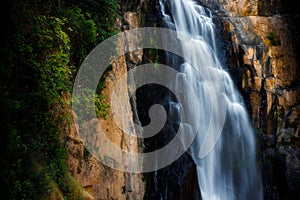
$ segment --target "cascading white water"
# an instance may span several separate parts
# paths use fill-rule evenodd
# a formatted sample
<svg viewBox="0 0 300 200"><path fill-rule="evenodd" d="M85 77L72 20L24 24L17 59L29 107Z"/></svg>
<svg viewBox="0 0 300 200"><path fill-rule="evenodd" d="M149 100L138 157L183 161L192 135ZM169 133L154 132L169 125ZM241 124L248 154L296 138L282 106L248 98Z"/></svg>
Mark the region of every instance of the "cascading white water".
<svg viewBox="0 0 300 200"><path fill-rule="evenodd" d="M241 97L235 87L233 82L228 74L221 65L216 53L217 47L215 37L215 28L210 10L197 4L192 0L164 0L160 0L161 11L166 25L169 28L175 29L178 33L179 42L182 35L190 40L182 40L181 44L183 53L185 59L198 64L192 67L188 62L181 63L180 66L181 71L175 81L175 86L183 90L182 94L185 95L186 103L191 109L184 113L191 118L199 116L199 129L191 131L197 131L196 137L193 143L189 149L190 154L197 166L198 180L201 193L202 199L207 200L230 200L263 199L261 178L257 165L255 149L255 140L250 121ZM189 94L191 90L197 94L197 99L189 99ZM189 87L183 88L180 85L182 81L188 82ZM203 142L207 143L206 153L203 154ZM224 123L223 129L218 129L219 125ZM169 6L168 13L164 7ZM170 61L169 63L176 63L176 61ZM195 68L200 73L195 73Z"/></svg>

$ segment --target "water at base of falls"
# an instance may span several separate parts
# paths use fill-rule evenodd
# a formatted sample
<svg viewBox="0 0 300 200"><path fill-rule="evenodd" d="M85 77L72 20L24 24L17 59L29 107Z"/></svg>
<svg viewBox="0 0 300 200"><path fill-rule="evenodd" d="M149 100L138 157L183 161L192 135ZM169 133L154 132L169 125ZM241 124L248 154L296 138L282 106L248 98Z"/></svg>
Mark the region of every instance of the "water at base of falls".
<svg viewBox="0 0 300 200"><path fill-rule="evenodd" d="M199 129L190 131L197 131L196 137L188 152L193 159L197 167L198 183L200 188L202 200L241 200L253 199L258 200L263 199L261 179L256 160L256 152L255 139L250 120L244 105L243 100L237 91L229 75L221 65L216 52L217 48L215 37L215 28L210 10L197 4L192 0L160 0L160 5L165 24L168 28L175 29L178 33L178 37L180 42L180 34L190 39L181 43L184 59L191 60L198 65L192 67L188 62L178 63L172 61L172 57L168 57L169 63L178 64L181 70L177 78L174 82L174 87L182 90L182 95L185 95L187 103L191 109L187 112L181 113L184 115L189 115L189 118L199 118ZM196 99L189 98L189 93L192 91L196 93ZM183 88L180 84L183 82L188 82L189 87Z"/></svg>

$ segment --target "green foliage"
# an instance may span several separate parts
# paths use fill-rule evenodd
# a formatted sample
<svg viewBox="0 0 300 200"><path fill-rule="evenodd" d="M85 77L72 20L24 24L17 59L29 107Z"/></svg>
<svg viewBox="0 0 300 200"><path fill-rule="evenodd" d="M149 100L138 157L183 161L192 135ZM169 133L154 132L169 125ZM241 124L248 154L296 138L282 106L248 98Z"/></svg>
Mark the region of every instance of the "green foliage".
<svg viewBox="0 0 300 200"><path fill-rule="evenodd" d="M158 70L159 66L158 66L160 59L158 49L149 49L148 54L152 56L151 57L147 59L149 63L153 63L154 64L153 66L155 70Z"/></svg>
<svg viewBox="0 0 300 200"><path fill-rule="evenodd" d="M114 28L115 19L118 17L117 12L118 5L118 1L116 0L71 0L73 1L68 1L64 2L67 8L68 7L74 7L75 4L77 6L76 7L80 8L82 12L86 17L87 18L91 19L95 22L97 35L97 43L98 43L117 33L117 32Z"/></svg>
<svg viewBox="0 0 300 200"><path fill-rule="evenodd" d="M97 22L102 23L99 25L105 29L109 28L108 29L113 27L117 14L118 2L117 0L74 0L70 2L66 1L66 5L69 6L77 5L78 7L92 15L95 20L97 17Z"/></svg>
<svg viewBox="0 0 300 200"><path fill-rule="evenodd" d="M90 155L90 151L85 147L84 148L84 155L83 155L85 160L87 161Z"/></svg>
<svg viewBox="0 0 300 200"><path fill-rule="evenodd" d="M280 46L281 45L281 41L280 38L277 37L273 32L269 32L267 36L267 37L269 41L272 46Z"/></svg>
<svg viewBox="0 0 300 200"><path fill-rule="evenodd" d="M72 46L72 50L71 48L72 55L71 57L73 61L75 61L74 65L79 65L85 57L96 45L96 38L97 36L95 22L91 19L86 18L84 14L82 12L80 8L76 7L74 8L61 11L61 14L64 18L67 24L67 26L65 30L66 32L69 36L71 40Z"/></svg>
<svg viewBox="0 0 300 200"><path fill-rule="evenodd" d="M106 100L106 98L102 93L100 94L95 94L95 107L96 115L97 117L106 119L108 115L108 112L110 107Z"/></svg>
<svg viewBox="0 0 300 200"><path fill-rule="evenodd" d="M106 100L106 98L102 92L98 93L88 88L87 88L80 90L82 91L79 97L74 96L73 99L74 106L80 106L75 108L80 116L83 116L84 121L85 119L89 120L89 118L95 110L96 116L99 117L106 119L109 109L109 105Z"/></svg>
<svg viewBox="0 0 300 200"><path fill-rule="evenodd" d="M39 85L38 90L42 94L39 94L51 102L48 103L52 104L56 103L56 99L60 97L62 91L70 91L70 85L71 87L70 79L71 69L72 68L68 67L70 52L70 41L68 36L62 29L65 23L61 19L54 17L37 16L36 20L36 24L34 26L33 34L30 35L38 41L33 45L38 47L38 49L30 51L36 56L29 58L28 62L34 67L34 70L38 72L36 78Z"/></svg>
<svg viewBox="0 0 300 200"><path fill-rule="evenodd" d="M44 1L9 1L11 14L6 17L10 27L2 26L7 31L3 41L1 37L0 60L0 97L1 121L0 148L2 153L0 160L0 175L1 185L0 189L3 199L44 199L47 193L55 192L67 199L82 199L82 194L75 180L70 177L66 164L66 149L60 138L70 117L66 111L70 104L65 99L66 94L70 93L73 80L83 58L101 41L114 34L113 25L116 14L117 3L115 0L53 1L48 0ZM102 81L97 92L94 96L97 116L105 118L108 112L109 106L102 92L104 86ZM91 5L100 4L96 8Z"/></svg>

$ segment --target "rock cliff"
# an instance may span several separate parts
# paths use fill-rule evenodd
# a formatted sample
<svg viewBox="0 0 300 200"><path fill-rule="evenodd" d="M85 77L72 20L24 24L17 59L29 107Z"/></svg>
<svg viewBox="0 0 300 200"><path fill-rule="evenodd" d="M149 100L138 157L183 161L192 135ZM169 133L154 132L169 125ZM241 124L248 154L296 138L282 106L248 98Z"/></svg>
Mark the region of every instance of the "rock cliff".
<svg viewBox="0 0 300 200"><path fill-rule="evenodd" d="M221 54L225 55L225 64L228 68L247 104L249 113L252 117L253 125L257 133L258 143L258 153L261 165L264 187L265 199L295 199L299 188L300 153L299 136L300 126L299 122L300 118L300 96L299 35L299 26L300 19L297 13L297 6L288 1L272 0L268 1L264 0L258 0L254 1L248 0L220 0L218 1L202 1L203 4L208 6L214 11L216 23L219 29L219 38L223 43L223 48Z"/></svg>
<svg viewBox="0 0 300 200"><path fill-rule="evenodd" d="M279 0L199 0L200 3L210 8L214 13L220 47L220 54L223 58L224 64L228 69L245 101L254 126L258 141L257 147L264 185L264 191L265 199L296 199L300 186L300 83L299 49L300 43L299 16L290 1L286 2ZM82 142L75 132L75 127L71 126L68 145L69 154L68 163L72 174L95 199L157 199L162 195L174 199L185 199L188 195L190 199L199 199L199 192L194 165L189 156L185 154L173 164L155 173L141 174L130 174L107 168L86 152ZM116 27L121 31L143 26L159 26L161 22L157 1L143 0L127 1L119 2L119 10L121 18L116 20ZM133 126L134 116L139 115L142 124L147 121L146 110L143 114L143 109L153 102L144 98L150 93L157 98L152 100L157 102L164 91L155 87L149 87L139 91L136 97L137 102L130 101L124 84L124 90L120 91L121 100L131 112L124 114L127 126ZM112 65L112 69L108 74L104 91L108 101L111 99L110 94L117 80L130 69L154 56L141 51L136 51L121 57ZM128 148L129 142L124 133L112 119L113 114L110 110L107 119L98 119L102 126L107 127L105 132L113 142L122 149ZM137 152L143 146L145 151L153 150L155 142L147 139L147 141L135 141L134 147ZM171 135L165 137L168 131L162 130L161 145L168 141Z"/></svg>
<svg viewBox="0 0 300 200"><path fill-rule="evenodd" d="M96 200L103 200L122 199L130 200L143 199L144 191L144 184L142 178L142 174L133 174L120 171L108 167L104 165L93 155L85 148L83 143L76 130L76 125L72 124L68 131L69 133L67 137L68 141L67 145L68 153L68 163L71 173L87 192ZM112 93L121 77L126 76L121 84L123 88L119 88L116 92L123 109L118 113L113 113L112 108L109 108L107 117L92 120L86 125L88 126L92 123L99 123L108 139L118 148L129 151L129 148L135 152L139 152L139 141L135 140L133 142L114 120L115 118L122 118L123 124L127 127L134 127L133 116L127 89L127 79L126 72L131 66L141 61L143 51L138 51L126 55L124 54L112 63L111 69L106 72L104 83L105 87L102 92L105 96L107 102L111 102ZM115 27L119 32L133 28L137 28L139 24L140 10L142 5L142 1L122 1L119 5L119 11L120 18L116 18ZM121 42L117 45L121 47L125 45ZM98 139L95 134L95 142Z"/></svg>

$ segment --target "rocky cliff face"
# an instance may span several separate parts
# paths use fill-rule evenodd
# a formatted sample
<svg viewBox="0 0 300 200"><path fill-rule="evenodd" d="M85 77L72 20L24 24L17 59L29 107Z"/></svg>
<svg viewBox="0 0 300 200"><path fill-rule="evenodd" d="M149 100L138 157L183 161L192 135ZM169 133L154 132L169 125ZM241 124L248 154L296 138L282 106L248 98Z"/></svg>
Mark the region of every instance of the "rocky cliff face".
<svg viewBox="0 0 300 200"><path fill-rule="evenodd" d="M223 52L225 55L225 62L244 98L249 110L258 139L258 146L264 184L265 199L295 199L300 183L299 177L300 165L299 137L300 129L300 95L299 36L299 17L296 13L297 8L291 2L276 0L272 1L258 0L254 1L248 0L219 0L218 2L204 1L202 3L213 9L216 16L216 22L219 27L219 37L223 42Z"/></svg>
<svg viewBox="0 0 300 200"><path fill-rule="evenodd" d="M200 199L200 193L199 189L196 169L193 161L189 154L185 153L170 165L156 171L145 173L143 175L145 182L145 193L143 198L144 200L165 199L180 200L191 199L195 200ZM159 104L163 106L167 113L167 119L164 127L154 136L143 140L143 152L152 152L163 147L169 143L177 133L178 125L172 120L179 116L174 116L174 113L170 112L170 108L168 103L172 98L175 102L177 101L170 91L164 87L153 84L154 85L149 84L138 89L136 93L136 101L137 115L138 113L140 123L145 126L149 123L149 110L152 105ZM165 27L161 14L158 0L149 0L144 2L145 4L143 11L144 15L141 21L141 26L160 27ZM165 52L160 50L150 50L145 49L143 55L142 64L149 63L159 63L167 65Z"/></svg>
<svg viewBox="0 0 300 200"><path fill-rule="evenodd" d="M75 124L70 129L68 137L67 148L69 152L68 157L68 163L71 173L87 192L91 194L95 200L120 199L142 199L143 195L144 185L141 174L133 174L127 173L113 169L102 164L94 155L90 154L84 146L83 142L75 130ZM122 88L116 92L123 106L122 112L114 114L110 108L109 113L106 119L94 119L87 123L87 134L94 136L93 140L97 144L101 145L101 139L88 127L93 123L99 123L104 133L115 147L128 151L132 150L137 153L139 149L138 140L130 140L126 133L120 129L119 125L114 121L115 117L121 117L125 126L129 127L133 127L133 119L127 89L127 83L122 83L124 88ZM109 103L111 100L111 94L114 89L115 85L127 71L127 66L125 60L125 56L121 56L116 62L112 64L112 69L109 73L105 82L106 87L103 91Z"/></svg>
<svg viewBox="0 0 300 200"><path fill-rule="evenodd" d="M83 142L76 131L76 125L72 124L69 129L67 137L68 163L71 173L87 192L93 197L90 198L97 200L111 200L115 199L122 200L130 200L143 199L144 189L144 184L142 180L142 174L133 174L127 173L113 169L104 165L95 158L84 146ZM118 88L116 93L122 105L122 110L117 113L113 113L111 106L105 119L101 118L92 120L86 125L88 126L92 123L99 123L105 134L116 147L127 151L132 150L135 152L139 152L139 141L135 140L133 142L114 120L116 118L121 118L124 126L129 127L134 127L133 115L127 88L127 80L126 71L134 65L141 61L143 51L137 51L120 57L112 64L111 69L105 74L105 89L102 91L106 98L107 102L111 102L112 93L121 77L125 76L121 84L123 88ZM120 18L116 19L116 28L120 31L127 30L133 28L137 28L140 22L140 10L142 6L142 1L122 1L119 5L119 12ZM95 136L94 141L98 140L97 136L91 132L90 134ZM125 46L120 40L119 47Z"/></svg>
<svg viewBox="0 0 300 200"><path fill-rule="evenodd" d="M300 23L299 16L290 1L272 0L219 0L212 1L202 0L198 1L213 10L220 42L220 56L224 56L224 62L230 72L246 102L257 134L259 158L263 177L265 199L296 199L300 183L300 123L300 80L299 54L300 30L296 25ZM75 127L71 125L68 141L69 156L68 163L72 174L95 199L157 199L163 196L172 199L184 199L189 196L189 200L199 198L199 192L194 165L190 157L186 154L173 164L156 172L144 174L131 174L125 173L105 167L85 151L82 142L75 132ZM122 17L116 20L116 25L120 31L126 30L140 26L160 26L159 10L157 1L145 0L121 1L119 13ZM164 90L153 87L149 87L139 91L136 97L137 102L130 102L126 88L119 93L125 106L134 112L124 113L127 126L133 126L133 117L139 115L142 124L147 122L147 104L152 105L153 101L164 101L160 97ZM112 70L108 74L104 92L109 102L111 92L118 79L130 69L154 57L148 52L138 51L120 57L112 66ZM119 147L128 150L129 142L124 133L113 120L111 110L106 120L99 120L109 138ZM144 151L151 151L156 148L154 140L143 141ZM172 136L168 130L163 130L159 137L162 145ZM137 152L140 147L139 141L135 141L134 148ZM146 99L151 93L156 98ZM143 177L146 181L146 188L144 186Z"/></svg>
<svg viewBox="0 0 300 200"><path fill-rule="evenodd" d="M188 154L184 154L181 158L170 166L157 171L144 174L131 174L118 171L105 166L98 161L95 157L89 154L75 130L75 125L72 125L69 130L67 147L69 151L68 164L72 175L76 178L86 191L88 191L94 199L131 199L135 200L142 199L158 199L162 198L173 199L184 199L188 197L195 199L200 197L197 183L196 172L192 161ZM128 128L133 126L133 122L144 124L147 120L149 108L146 107L158 102L162 104L166 97L162 88L150 87L146 88L140 90L129 99L128 94L127 85L131 86L131 77L127 77L127 81L122 84L125 87L118 89L118 96L121 97L121 103L126 107L125 112L119 114ZM129 1L121 2L119 12L122 17L116 20L116 27L121 31L144 26L159 26L161 20L159 14L158 1L144 0L139 1ZM127 136L114 121L115 114L110 109L107 119L92 120L90 123L99 123L107 136L120 149L128 150L130 145L134 147L134 152L143 151L152 151L157 147L155 141L159 141L159 145L164 146L174 135L170 134L170 125L169 123L159 135L152 140L136 141L130 144ZM127 54L118 58L106 76L104 93L109 103L111 99L111 94L115 86L122 76L129 70L141 64L156 61L157 51L150 53L146 50L139 50ZM94 138L95 142L98 139ZM124 45L120 43L120 46Z"/></svg>

